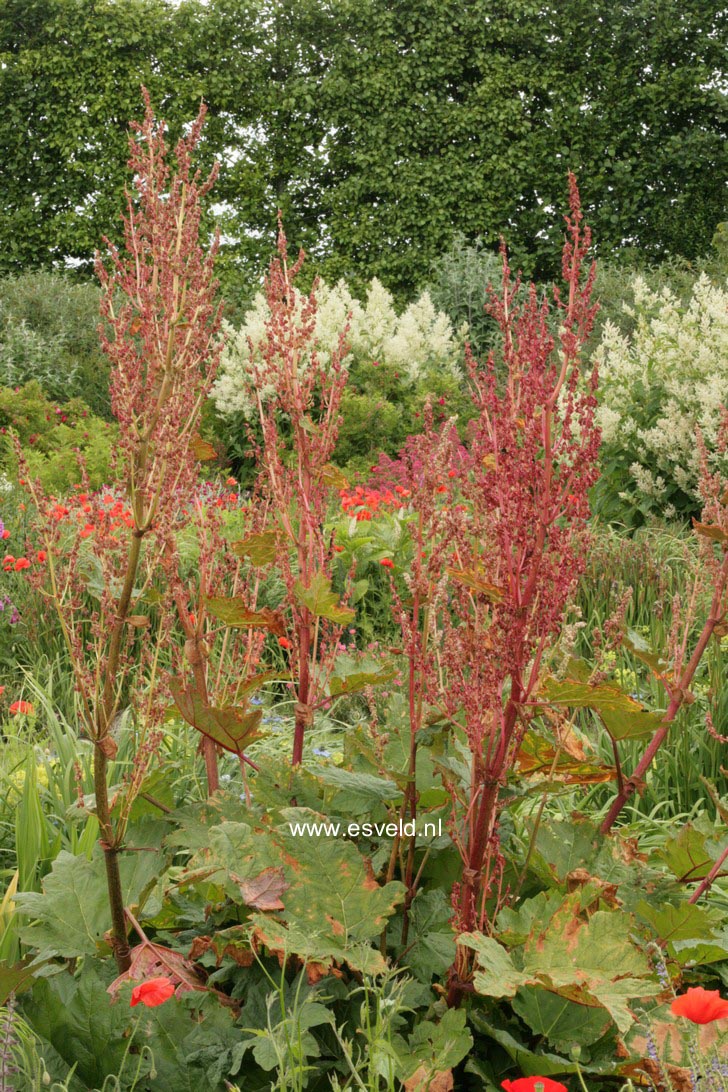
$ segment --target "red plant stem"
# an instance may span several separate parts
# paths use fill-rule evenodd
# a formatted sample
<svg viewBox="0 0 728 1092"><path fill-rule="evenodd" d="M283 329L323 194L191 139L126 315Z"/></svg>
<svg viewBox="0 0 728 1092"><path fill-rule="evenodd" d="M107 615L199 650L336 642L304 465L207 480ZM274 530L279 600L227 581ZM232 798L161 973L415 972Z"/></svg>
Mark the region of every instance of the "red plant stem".
<svg viewBox="0 0 728 1092"><path fill-rule="evenodd" d="M309 660L311 644L311 628L310 621L304 616L300 629L299 638L299 674L292 757L292 763L294 767L302 764L305 732L310 720L310 712L308 703L310 679L310 664ZM305 611L303 615L308 615L309 611Z"/></svg>
<svg viewBox="0 0 728 1092"><path fill-rule="evenodd" d="M141 555L142 533L134 530L131 539L124 582L116 609L116 617L112 631L106 667L106 677L101 701L96 718L93 760L93 770L96 812L99 824L100 840L104 853L110 914L112 919L113 949L119 973L125 972L131 966L118 857L119 841L110 810L107 779L108 755L104 746L110 738L110 730L115 704L114 686L118 678L122 637L128 614Z"/></svg>
<svg viewBox="0 0 728 1092"><path fill-rule="evenodd" d="M718 876L723 865L728 859L728 845L714 864L707 876L701 882L688 900L689 904L695 904L702 895L707 891Z"/></svg>
<svg viewBox="0 0 728 1092"><path fill-rule="evenodd" d="M181 590L177 589L174 594L178 616L186 636L185 651L192 670L196 688L205 705L209 704L206 676L203 657L200 647L200 636L189 620L184 599ZM213 740L203 736L201 742L201 749L205 761L208 795L212 795L219 787L219 776L216 746Z"/></svg>
<svg viewBox="0 0 728 1092"><path fill-rule="evenodd" d="M689 662L683 672L673 694L661 726L656 732L634 771L615 798L600 828L601 833L605 834L609 832L625 804L634 792L668 734L670 726L684 702L695 672L716 626L720 623L723 616L722 601L728 579L728 552L724 559L716 581L710 612Z"/></svg>
<svg viewBox="0 0 728 1092"><path fill-rule="evenodd" d="M415 646L411 646L409 653L409 703L410 745L407 784L402 808L403 818L409 810L411 822L416 822L417 810L417 791L416 786L417 764L417 734L420 728L421 710L416 691L416 679ZM416 834L412 834L409 841L404 881L406 886L401 941L402 945L406 945L409 931L409 911L414 895L414 865L416 845ZM414 642L419 624L419 589L415 588L412 609L412 639ZM417 548L421 552L421 529L422 521L420 516ZM426 640L426 632L422 632L423 645Z"/></svg>

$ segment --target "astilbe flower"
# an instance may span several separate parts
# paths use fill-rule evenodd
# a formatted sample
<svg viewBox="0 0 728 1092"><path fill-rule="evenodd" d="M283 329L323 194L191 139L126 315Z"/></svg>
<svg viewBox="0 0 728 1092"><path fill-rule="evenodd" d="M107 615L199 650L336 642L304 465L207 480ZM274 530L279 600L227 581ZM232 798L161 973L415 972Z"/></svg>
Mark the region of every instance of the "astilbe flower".
<svg viewBox="0 0 728 1092"><path fill-rule="evenodd" d="M349 616L343 608L318 615L303 601L302 592L317 582L330 588L334 542L324 534L325 519L336 476L331 463L340 424L340 405L348 375L341 362L346 350L346 329L324 363L317 353L316 326L317 304L315 284L307 297L294 292L294 283L304 258L303 251L294 265L289 267L286 239L280 227L277 258L273 260L265 283L269 314L264 335L257 345L251 345L251 375L262 434L262 447L258 453L261 469L257 486L258 493L268 504L276 519L276 567L286 587L289 623L286 639L296 699L292 760L294 767L302 761L304 735L317 707L326 702L325 694L343 627L334 615Z"/></svg>
<svg viewBox="0 0 728 1092"><path fill-rule="evenodd" d="M589 488L596 482L599 433L595 420L597 374L582 378L579 354L591 328L596 308L590 302L595 268L582 277L582 266L590 244L590 231L583 226L575 178L570 177L571 213L563 256L563 275L569 293L565 300L554 290L561 326L556 344L548 326L549 307L532 286L523 303L517 305L518 281L513 282L504 250L502 291L490 305L502 332L506 382L499 386L493 353L482 367L467 353L468 368L477 415L470 425L467 466L458 484L468 510L453 504L446 534L449 546L450 604L441 614L439 654L429 677L429 699L463 726L471 754L471 776L467 798L458 802L465 815L455 836L463 862L463 878L453 896L454 925L460 932L484 927L485 901L502 870L497 831L500 795L531 717L531 705L545 652L556 638L584 561ZM459 948L450 997L454 1000L471 963L469 951Z"/></svg>

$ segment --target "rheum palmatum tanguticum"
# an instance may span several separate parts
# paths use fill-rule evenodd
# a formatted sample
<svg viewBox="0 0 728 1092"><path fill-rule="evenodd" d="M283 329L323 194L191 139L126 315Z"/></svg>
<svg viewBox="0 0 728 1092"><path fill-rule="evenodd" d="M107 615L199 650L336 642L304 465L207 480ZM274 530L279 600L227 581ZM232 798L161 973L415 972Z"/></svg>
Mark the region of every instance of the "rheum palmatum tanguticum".
<svg viewBox="0 0 728 1092"><path fill-rule="evenodd" d="M324 360L316 353L316 285L307 297L296 290L294 282L303 260L302 251L296 264L289 267L285 237L279 229L279 257L272 261L265 286L269 313L262 342L251 347L253 392L262 432L258 492L268 503L274 519L275 566L286 587L287 630L279 639L289 658L291 677L296 699L292 764L302 762L304 737L316 709L328 703L326 694L343 626L354 618L354 612L338 602L331 588L333 539L325 533L325 521L330 498L340 477L331 464L340 422L340 404L348 375L341 362L346 350L344 330L337 349Z"/></svg>
<svg viewBox="0 0 728 1092"><path fill-rule="evenodd" d="M623 781L601 825L601 833L608 833L627 802L638 788L658 752L669 736L670 728L682 706L695 700L690 690L698 666L712 637L720 638L726 634L728 614L728 477L719 471L711 472L704 442L698 431L696 442L702 468L699 486L703 502L701 521L693 521L699 542L699 553L691 593L682 604L677 598L673 605L673 617L669 645L663 668L653 668L668 697L668 704L660 726L653 735L630 776ZM727 848L709 874L692 895L690 901L694 902L710 887L728 856ZM724 459L728 451L728 410L724 407L717 440L717 451ZM691 646L690 639L698 613L698 603L708 593L710 605L697 639ZM706 723L708 732L722 741L726 741L707 714Z"/></svg>
<svg viewBox="0 0 728 1092"><path fill-rule="evenodd" d="M40 516L40 530L48 558L47 580L43 587L57 610L71 661L83 727L94 745L95 806L106 865L114 952L120 972L129 967L129 951L118 864L131 806L154 755L169 694L161 673L160 652L168 641L172 622L171 597L162 562L179 521L179 512L198 478L193 444L200 410L213 379L219 352L219 310L216 305L213 264L217 241L206 255L199 242L201 201L213 184L215 172L204 182L191 168L191 157L200 137L205 112L202 108L188 135L176 147L176 170L170 170L163 126L156 124L146 91L144 122L131 128L129 167L135 179L124 219L124 251L109 244L109 270L98 256L97 269L103 289L101 343L111 363L110 387L112 410L120 425L109 493L88 494L85 510L88 523L70 545L64 540L63 504L42 495L37 485L29 485ZM123 711L131 711L136 739L136 756L113 800L109 798L108 769L116 754L115 728ZM115 499L124 507L126 519L113 517ZM209 768L215 765L214 745L210 744L206 756Z"/></svg>
<svg viewBox="0 0 728 1092"><path fill-rule="evenodd" d="M545 654L556 639L584 560L588 489L596 482L599 432L594 422L597 375L582 377L580 354L597 309L590 302L595 267L582 278L582 268L591 238L583 225L575 179L570 177L571 212L562 260L566 294L554 292L560 330L555 338L549 327L550 307L532 285L523 302L517 304L518 282L512 280L505 254L502 290L491 303L503 339L502 366L497 369L493 354L483 366L469 356L468 368L477 415L470 425L468 465L457 475L466 506L450 506L447 529L450 585L449 607L440 613L436 655L429 657L429 700L463 727L471 756L469 791L464 796L454 785L454 837L462 859L462 878L453 889L453 923L459 933L487 928L487 899L499 893L503 862L499 850L498 825L501 794L534 711L533 701ZM455 1004L470 977L472 952L459 945L450 983L450 1002Z"/></svg>
<svg viewBox="0 0 728 1092"><path fill-rule="evenodd" d="M248 695L269 676L258 672L265 636L262 625L272 620L272 611L256 611L258 596L267 565L255 565L246 557L236 557L224 536L225 516L221 509L196 497L187 516L186 545L177 538L170 540L165 557L165 574L177 611L178 620L185 637L184 650L173 650L171 691L184 718L200 732L205 740L238 756L248 801L247 766L256 766L244 753L257 734L263 711L249 706ZM266 516L265 507L249 504L236 512L236 523L242 522L247 541L263 532ZM220 624L214 611L224 615L231 604L247 624L239 629ZM208 766L208 793L218 788L216 767L211 771L216 779L212 783Z"/></svg>

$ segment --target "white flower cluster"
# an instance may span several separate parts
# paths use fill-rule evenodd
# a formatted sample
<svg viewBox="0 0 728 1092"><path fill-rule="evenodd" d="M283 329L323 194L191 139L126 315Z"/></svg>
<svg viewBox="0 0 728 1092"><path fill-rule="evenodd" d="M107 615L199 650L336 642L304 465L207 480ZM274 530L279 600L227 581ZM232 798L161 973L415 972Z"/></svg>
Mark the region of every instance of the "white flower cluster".
<svg viewBox="0 0 728 1092"><path fill-rule="evenodd" d="M705 274L696 281L690 301L684 306L667 287L656 294L637 276L631 284L635 306L626 309L638 320L632 336L624 337L611 322L606 324L597 353L600 376L600 405L597 417L603 436L605 460L629 457L629 471L638 493L645 498L662 499L673 485L698 500L699 459L696 444L696 429L700 429L708 450L714 452L722 405L728 403L728 285L715 286Z"/></svg>
<svg viewBox="0 0 728 1092"><path fill-rule="evenodd" d="M446 313L436 311L429 294L425 292L398 316L391 293L375 278L369 285L365 304L353 297L343 279L331 288L321 281L317 290L316 349L319 358L325 365L338 347L341 333L346 330L347 353L342 362L346 368L373 363L390 365L400 370L402 379L413 384L424 370L435 367L456 374L458 370L459 343ZM226 327L227 343L211 396L220 415L226 417L242 412L248 419L253 413L252 383L254 363L265 335L265 325L270 313L265 297L258 293L239 330ZM262 391L263 399L272 392Z"/></svg>

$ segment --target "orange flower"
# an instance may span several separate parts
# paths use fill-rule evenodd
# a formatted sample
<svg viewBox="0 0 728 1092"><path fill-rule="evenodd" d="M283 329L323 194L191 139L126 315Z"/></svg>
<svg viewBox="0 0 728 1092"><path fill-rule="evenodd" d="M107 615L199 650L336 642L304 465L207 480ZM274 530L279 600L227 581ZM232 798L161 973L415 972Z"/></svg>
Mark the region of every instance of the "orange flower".
<svg viewBox="0 0 728 1092"><path fill-rule="evenodd" d="M708 991L701 987L688 988L686 993L676 998L671 1005L671 1010L675 1015L683 1016L695 1024L705 1024L722 1019L728 1019L728 1000L722 998L717 990Z"/></svg>
<svg viewBox="0 0 728 1092"><path fill-rule="evenodd" d="M32 715L34 712L34 706L29 702L22 700L18 700L10 705L9 710L10 714L15 715L19 714L28 715Z"/></svg>
<svg viewBox="0 0 728 1092"><path fill-rule="evenodd" d="M163 1004L174 994L175 986L171 980L165 977L157 977L148 980L135 987L132 992L129 1006L133 1007L140 1003L148 1007L153 1007Z"/></svg>
<svg viewBox="0 0 728 1092"><path fill-rule="evenodd" d="M80 532L80 537L85 539L95 532L95 527L91 524L86 524Z"/></svg>
<svg viewBox="0 0 728 1092"><path fill-rule="evenodd" d="M290 649L292 646L290 640L284 636L278 638L278 645L284 649Z"/></svg>

